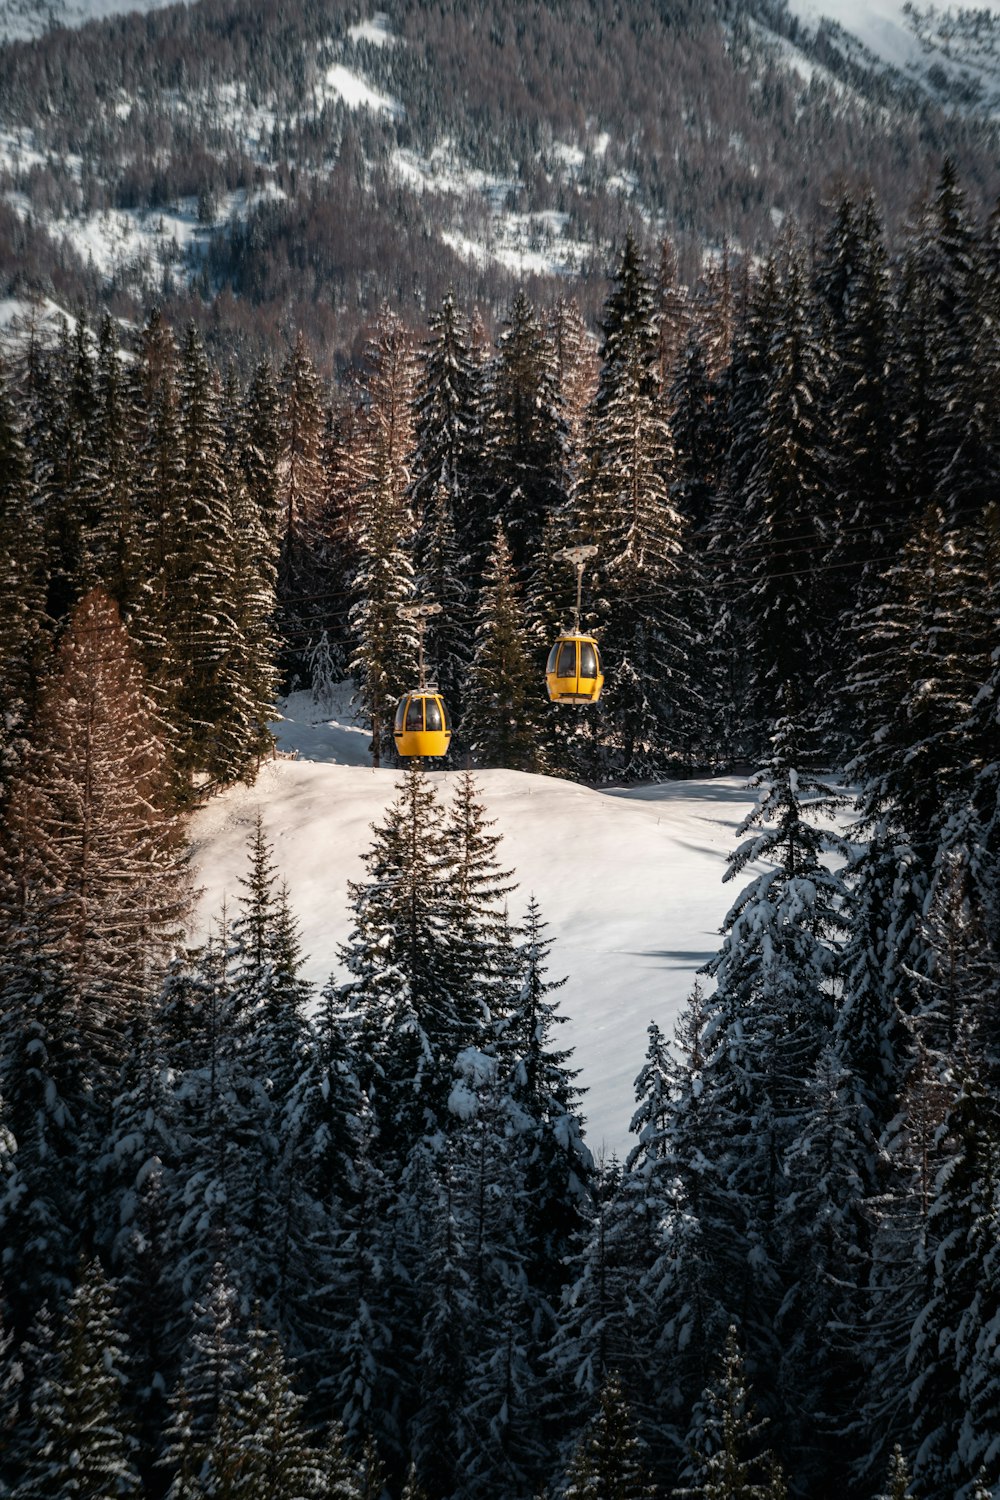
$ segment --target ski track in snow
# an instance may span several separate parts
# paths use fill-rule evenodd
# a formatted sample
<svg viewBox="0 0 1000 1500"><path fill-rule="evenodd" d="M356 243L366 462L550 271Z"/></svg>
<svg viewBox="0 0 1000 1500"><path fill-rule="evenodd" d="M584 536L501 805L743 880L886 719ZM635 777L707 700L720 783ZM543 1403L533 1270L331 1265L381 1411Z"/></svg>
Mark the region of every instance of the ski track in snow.
<svg viewBox="0 0 1000 1500"><path fill-rule="evenodd" d="M737 890L721 885L725 862L754 797L741 777L709 778L600 791L563 780L500 769L474 773L490 818L504 837L498 851L503 868L513 868L519 886L509 899L512 918L520 921L530 894L536 895L552 946L547 977L568 979L556 997L566 1020L557 1042L572 1047L586 1093L582 1106L591 1150L625 1155L633 1142L628 1129L634 1105L633 1083L646 1055L648 1022L655 1019L668 1038L700 966L718 950L720 926ZM307 976L320 987L332 973L344 977L336 955L350 928L347 883L364 879L362 856L371 844L371 830L398 794L399 771L369 766L368 737L343 706L326 718L302 692L290 700L276 729L282 757L266 764L253 788L234 787L197 813L193 827L195 878L201 894L192 939L202 939L225 900L233 909L247 865L246 845L258 808L301 926ZM440 796L449 801L460 773L430 772Z"/></svg>

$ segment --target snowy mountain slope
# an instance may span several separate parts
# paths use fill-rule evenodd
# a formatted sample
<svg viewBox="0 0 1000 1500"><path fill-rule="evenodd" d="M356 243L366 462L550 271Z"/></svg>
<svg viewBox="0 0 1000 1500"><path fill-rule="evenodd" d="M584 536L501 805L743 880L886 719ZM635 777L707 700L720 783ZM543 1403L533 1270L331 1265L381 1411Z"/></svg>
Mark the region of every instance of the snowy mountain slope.
<svg viewBox="0 0 1000 1500"><path fill-rule="evenodd" d="M79 27L90 21L135 11L148 11L163 8L177 0L0 0L0 40L29 40L56 26Z"/></svg>
<svg viewBox="0 0 1000 1500"><path fill-rule="evenodd" d="M503 839L499 855L519 880L510 908L518 920L531 893L537 897L553 944L549 977L568 976L559 998L567 1022L560 1040L572 1045L587 1095L583 1105L591 1149L626 1152L634 1082L645 1055L648 1023L654 1018L667 1035L701 965L718 949L718 929L736 892L720 883L737 828L753 799L741 778L704 779L617 791L594 790L554 778L497 770L476 773L485 803ZM218 914L224 898L232 908L246 864L246 841L259 808L302 928L308 976L320 985L337 969L337 950L349 931L347 883L364 877L361 857L370 844L370 829L397 794L398 772L367 767L368 736L343 713L318 725L308 694L297 694L278 728L280 747L299 756L266 764L254 788L234 788L198 812L193 831L200 936ZM450 799L458 773L432 772L440 797Z"/></svg>
<svg viewBox="0 0 1000 1500"><path fill-rule="evenodd" d="M974 4L931 5L928 0L908 4L906 0L787 0L788 11L812 34L825 22L833 23L844 35L840 42L846 55L857 54L856 42L875 61L896 70L936 95L958 98L994 113L1000 112L1000 56L996 49L1000 39L1000 0L982 0Z"/></svg>

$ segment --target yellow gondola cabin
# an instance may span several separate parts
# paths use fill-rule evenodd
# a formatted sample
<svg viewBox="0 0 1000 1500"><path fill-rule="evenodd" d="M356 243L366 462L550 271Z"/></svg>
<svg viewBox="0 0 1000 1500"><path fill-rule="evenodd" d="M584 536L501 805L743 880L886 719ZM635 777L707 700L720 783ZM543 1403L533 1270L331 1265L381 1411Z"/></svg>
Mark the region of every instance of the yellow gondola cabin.
<svg viewBox="0 0 1000 1500"><path fill-rule="evenodd" d="M598 702L604 683L597 644L593 637L574 632L567 632L560 636L551 649L546 668L546 684L550 701L582 704Z"/></svg>
<svg viewBox="0 0 1000 1500"><path fill-rule="evenodd" d="M431 689L423 689L406 694L400 701L396 713L394 727L394 738L397 751L401 757L434 757L447 755L451 739L451 730L443 699L440 694Z"/></svg>

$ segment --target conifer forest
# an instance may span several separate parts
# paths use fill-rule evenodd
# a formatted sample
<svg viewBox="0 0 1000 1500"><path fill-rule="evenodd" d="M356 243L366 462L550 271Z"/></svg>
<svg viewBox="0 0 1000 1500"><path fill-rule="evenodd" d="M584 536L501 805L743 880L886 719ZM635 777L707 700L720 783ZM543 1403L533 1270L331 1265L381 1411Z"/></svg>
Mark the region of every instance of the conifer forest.
<svg viewBox="0 0 1000 1500"><path fill-rule="evenodd" d="M876 193L844 190L808 236L787 222L764 257L719 253L682 281L672 244L620 234L595 326L573 298L514 291L493 322L452 289L411 322L385 304L334 384L307 327L252 369L213 353L201 327L154 309L137 328L86 317L21 342L0 371L0 1492L17 1500L536 1500L986 1500L1000 1491L1000 225L949 160L891 238ZM728 916L673 1035L651 1018L625 1159L593 1155L559 992L567 969L537 900L521 896L476 772L499 767L605 786L738 771L756 795L726 869ZM399 763L391 805L372 829L337 977L307 983L296 902L262 822L251 831L241 885L201 946L189 947L191 814L274 755L271 723L281 694L351 681L375 766L396 766L395 705L419 677L417 624L405 607L432 602L422 649L454 723L447 796L420 760ZM545 656L567 617L567 546L588 545L579 625L599 642L606 685L599 704L558 712L545 700Z"/></svg>

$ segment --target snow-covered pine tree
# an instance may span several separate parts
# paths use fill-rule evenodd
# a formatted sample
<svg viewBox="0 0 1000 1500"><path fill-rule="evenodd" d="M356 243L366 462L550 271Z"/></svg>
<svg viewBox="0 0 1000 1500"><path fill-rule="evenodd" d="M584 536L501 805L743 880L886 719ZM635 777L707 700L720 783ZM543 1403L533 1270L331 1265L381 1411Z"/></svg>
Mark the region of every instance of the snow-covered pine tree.
<svg viewBox="0 0 1000 1500"><path fill-rule="evenodd" d="M660 244L660 253L654 291L658 338L658 382L665 399L669 401L669 396L690 328L690 311L686 288L680 283L676 249L670 237L665 235Z"/></svg>
<svg viewBox="0 0 1000 1500"><path fill-rule="evenodd" d="M995 417L978 398L982 370L996 367L996 331L981 314L980 266L975 233L953 159L945 158L935 188L923 206L904 261L899 301L901 399L904 416L898 458L904 487L921 511L929 504L938 507L952 525L973 520L987 503L997 503L1000 465Z"/></svg>
<svg viewBox="0 0 1000 1500"><path fill-rule="evenodd" d="M641 1500L654 1492L643 1462L642 1447L632 1427L627 1399L619 1376L612 1372L603 1383L588 1428L580 1440L568 1469L563 1492L567 1500Z"/></svg>
<svg viewBox="0 0 1000 1500"><path fill-rule="evenodd" d="M3 789L26 749L23 737L31 706L35 663L39 652L44 590L42 571L42 539L28 455L4 366L0 362L0 596L5 601L0 616L0 672L4 685L4 710L0 724L0 821L3 817Z"/></svg>
<svg viewBox="0 0 1000 1500"><path fill-rule="evenodd" d="M399 792L364 859L367 880L348 885L353 914L352 931L340 957L350 976L341 989L340 1004L354 1016L353 1048L360 1083L375 1110L382 1150L402 1161L416 1140L445 1126L454 1058L471 1040L455 987L458 974L451 877L454 858L446 829L444 811L426 774L415 764L407 768Z"/></svg>
<svg viewBox="0 0 1000 1500"><path fill-rule="evenodd" d="M778 273L774 258L770 256L748 289L744 312L734 338L730 360L718 376L719 401L725 408L722 458L718 488L706 524L702 561L706 596L712 608L706 654L712 666L711 677L715 709L711 723L710 738L724 760L757 760L762 738L750 707L754 683L751 667L750 639L751 617L743 602L748 585L743 546L747 522L746 499L751 473L759 455L778 291Z"/></svg>
<svg viewBox="0 0 1000 1500"><path fill-rule="evenodd" d="M671 491L672 499L693 539L704 544L704 535L715 494L719 484L725 438L724 405L718 399L719 389L710 381L702 341L697 329L692 327L680 355L670 392L671 424L676 450L676 477Z"/></svg>
<svg viewBox="0 0 1000 1500"><path fill-rule="evenodd" d="M760 1439L768 1420L755 1418L735 1324L729 1326L716 1381L707 1388L693 1421L689 1439L689 1457L682 1486L672 1492L680 1500L764 1500L785 1500L786 1490L780 1468L770 1453L761 1450Z"/></svg>
<svg viewBox="0 0 1000 1500"><path fill-rule="evenodd" d="M327 1495L325 1480L331 1464L311 1442L305 1427L305 1398L294 1390L281 1346L274 1335L255 1325L249 1334L243 1380L235 1395L230 1419L235 1456L233 1480L221 1491L236 1500L304 1500Z"/></svg>
<svg viewBox="0 0 1000 1500"><path fill-rule="evenodd" d="M95 1227L97 1244L114 1271L123 1324L129 1331L130 1360L129 1403L138 1445L136 1459L143 1473L154 1463L166 1414L165 1399L186 1331L186 1308L178 1302L172 1268L177 1251L176 1222L169 1213L169 1187L183 1155L172 1083L160 1032L158 1007L154 1004L136 1026L131 1053L123 1064L93 1188L103 1219Z"/></svg>
<svg viewBox="0 0 1000 1500"><path fill-rule="evenodd" d="M447 1141L454 1181L457 1186L467 1252L466 1271L472 1318L465 1335L465 1384L458 1465L465 1487L500 1496L515 1488L533 1493L549 1472L540 1419L536 1309L524 1273L520 1235L523 1218L524 1185L509 1147L512 1130L509 1103L496 1057L473 1047L459 1055L456 1084L449 1103L460 1121Z"/></svg>
<svg viewBox="0 0 1000 1500"><path fill-rule="evenodd" d="M91 1206L87 1194L94 1141L99 1131L73 990L63 972L46 952L38 925L32 919L11 930L5 921L3 958L0 967L0 1234L3 1250L0 1265L18 1328L22 1331L47 1299L54 1307L71 1292Z"/></svg>
<svg viewBox="0 0 1000 1500"><path fill-rule="evenodd" d="M512 952L512 936L507 919L506 899L516 888L512 870L503 870L496 855L503 835L492 831L496 821L488 818L474 774L465 771L459 778L447 817L446 836L449 847L453 937L456 965L462 977L456 981L464 1026L463 1045L492 1052L495 1035L504 1025L516 962Z"/></svg>
<svg viewBox="0 0 1000 1500"><path fill-rule="evenodd" d="M279 646L275 631L278 544L275 534L276 488L276 456L259 448L254 438L265 444L276 439L259 407L267 392L253 386L246 398L231 377L224 394L228 484L235 562L235 620L244 645L244 661L240 669L244 682L246 734L258 759L274 747L269 722L273 717L278 681L276 662ZM262 428L252 437L248 427L256 419ZM251 397L259 409L248 409Z"/></svg>
<svg viewBox="0 0 1000 1500"><path fill-rule="evenodd" d="M75 996L74 1006L93 1079L108 1081L122 1055L130 1021L150 982L155 983L170 956L189 897L178 820L164 809L167 778L164 747L139 667L113 601L96 589L77 604L41 694L35 736L35 754L25 773L25 795L34 808L31 824L20 828L18 921L32 920L43 947L59 964Z"/></svg>
<svg viewBox="0 0 1000 1500"><path fill-rule="evenodd" d="M786 1293L775 1324L781 1345L780 1397L797 1480L806 1489L835 1482L848 1490L859 1454L852 1433L865 1379L865 1358L862 1346L871 1245L870 1198L874 1186L877 1151L866 1112L858 1107L857 1090L832 1045L822 1051L807 1089L803 1124L782 1159L785 1186L777 1227Z"/></svg>
<svg viewBox="0 0 1000 1500"><path fill-rule="evenodd" d="M473 658L469 669L466 707L462 723L462 737L479 765L535 772L541 768L540 724L542 704L539 676L519 600L511 555L502 526L499 522L479 597Z"/></svg>
<svg viewBox="0 0 1000 1500"><path fill-rule="evenodd" d="M977 770L970 760L966 729L969 709L989 674L989 610L982 607L983 587L981 557L974 560L962 532L948 529L940 512L931 508L885 579L884 599L859 622L857 651L845 688L861 746L847 773L860 783L856 836L867 845L852 878L854 901L862 920L856 924L847 958L847 1005L864 1004L885 1041L891 1040L894 1007L911 1014L917 1005L916 988L932 961L921 921L934 864L952 809L969 796Z"/></svg>
<svg viewBox="0 0 1000 1500"><path fill-rule="evenodd" d="M777 293L756 439L743 493L744 510L737 546L750 661L750 710L764 744L770 723L782 712L782 692L791 687L799 703L809 704L816 675L828 667L837 596L825 567L833 542L834 515L826 463L826 436L820 421L825 405L826 379L820 346L814 334L803 253L794 242L788 247Z"/></svg>
<svg viewBox="0 0 1000 1500"><path fill-rule="evenodd" d="M231 1023L240 1035L249 1068L267 1089L277 1112L281 1113L300 1070L306 1036L305 1014L311 986L299 976L303 964L294 916L290 909L286 887L280 883L273 848L265 833L262 814L258 811L247 844L248 870L238 881L242 888L229 929L230 950L229 963L233 998Z"/></svg>
<svg viewBox="0 0 1000 1500"><path fill-rule="evenodd" d="M742 891L725 919L722 949L707 967L717 980L708 1022L699 1116L702 1152L712 1165L712 1179L703 1183L702 1224L732 1316L741 1316L760 1398L773 1405L773 1392L765 1385L778 1375L773 1346L775 1319L787 1290L778 1224L787 1191L782 1165L786 1153L798 1136L810 1109L809 1083L831 1031L838 974L838 949L844 926L845 889L839 876L822 862L827 850L845 851L834 832L817 825L837 807L840 798L813 773L801 724L791 715L776 726L770 763L752 779L759 799L738 832L746 836L731 855L725 880L733 879L750 864L765 860L768 867Z"/></svg>
<svg viewBox="0 0 1000 1500"><path fill-rule="evenodd" d="M490 511L508 539L514 576L523 580L536 556L547 517L565 502L565 429L560 408L554 355L541 322L524 291L517 292L497 337L497 355L492 365L488 402L483 428L483 486L490 497Z"/></svg>
<svg viewBox="0 0 1000 1500"><path fill-rule="evenodd" d="M890 1457L886 1479L886 1489L879 1495L878 1500L912 1500L910 1488L910 1470L901 1448L897 1443L894 1448Z"/></svg>
<svg viewBox="0 0 1000 1500"><path fill-rule="evenodd" d="M357 1110L350 1189L329 1217L326 1238L317 1237L315 1265L323 1265L323 1280L316 1279L312 1299L303 1298L303 1317L308 1320L311 1344L305 1370L315 1369L314 1388L338 1414L352 1452L380 1453L398 1462L402 1450L405 1399L410 1390L405 1364L418 1334L412 1310L415 1289L401 1273L398 1256L395 1183L381 1165L382 1154L374 1116L363 1099ZM373 1500L383 1491L381 1482L374 1488Z"/></svg>
<svg viewBox="0 0 1000 1500"><path fill-rule="evenodd" d="M84 318L78 319L72 336L65 320L61 318L56 347L47 354L44 373L37 385L31 444L43 528L47 587L46 612L54 619L63 620L81 594L97 582L93 546L98 497L93 482L88 446L94 422L94 372L89 329Z"/></svg>
<svg viewBox="0 0 1000 1500"><path fill-rule="evenodd" d="M957 1494L969 1494L979 1474L992 1486L1000 1482L998 1451L1000 1406L996 1396L995 1376L987 1373L997 1354L997 1320L1000 1315L1000 1265L997 1254L999 1118L995 1095L979 1082L978 1037L958 1036L956 1065L939 1058L942 1086L951 1095L941 1129L940 1166L917 1251L922 1294L907 1353L908 1394L914 1449L914 1479L923 1494L938 1500Z"/></svg>
<svg viewBox="0 0 1000 1500"><path fill-rule="evenodd" d="M575 299L559 296L550 313L548 332L553 353L557 389L565 431L564 453L565 467L562 487L567 496L572 495L581 472L586 411L596 392L599 368L596 342L589 332Z"/></svg>
<svg viewBox="0 0 1000 1500"><path fill-rule="evenodd" d="M164 1446L159 1465L172 1476L167 1493L170 1500L194 1500L230 1458L233 1446L232 1414L247 1377L248 1337L238 1295L223 1264L217 1261L201 1294L192 1307L188 1345L177 1384L169 1397L170 1415L163 1432Z"/></svg>
<svg viewBox="0 0 1000 1500"><path fill-rule="evenodd" d="M134 1441L130 1434L124 1399L127 1360L125 1342L117 1323L112 1290L95 1260L81 1266L80 1279L68 1302L55 1341L33 1369L31 1413L34 1440L24 1460L16 1494L26 1500L50 1500L51 1496L111 1500L143 1493L133 1459Z"/></svg>
<svg viewBox="0 0 1000 1500"><path fill-rule="evenodd" d="M179 642L173 627L173 600L181 585L184 554L175 541L184 517L182 453L177 382L178 353L173 333L155 309L141 334L139 352L132 374L131 402L135 456L135 501L139 556L137 571L143 581L128 624L137 642L150 686L173 753L184 730L176 701L184 668ZM177 799L182 801L189 791L179 769L175 774Z"/></svg>
<svg viewBox="0 0 1000 1500"><path fill-rule="evenodd" d="M92 542L98 579L126 618L130 615L144 582L139 569L142 554L139 544L139 520L136 510L136 458L130 442L127 377L123 368L116 323L106 312L100 327L95 376L95 413L89 438L91 474L98 510Z"/></svg>
<svg viewBox="0 0 1000 1500"><path fill-rule="evenodd" d="M263 526L271 556L276 558L279 552L284 520L278 489L279 462L281 453L280 399L271 364L266 360L256 366L245 394L241 420L236 435L236 458L243 483Z"/></svg>
<svg viewBox="0 0 1000 1500"><path fill-rule="evenodd" d="M357 679L357 697L372 728L373 763L377 766L393 752L392 726L397 701L407 689L417 686L416 632L412 623L403 618L400 607L414 598L413 565L410 554L413 524L406 497L407 472L400 428L407 430L401 407L410 382L408 360L397 346L403 336L390 325L381 392L382 412L358 437L362 447L358 534L359 563L352 582L350 625L355 644L351 669Z"/></svg>
<svg viewBox="0 0 1000 1500"><path fill-rule="evenodd" d="M261 721L269 694L260 679L269 669L265 666L267 600L260 602L255 581L252 604L238 593L249 581L245 558L242 579L238 573L240 545L259 554L261 544L245 537L238 547L234 531L234 496L227 481L225 443L219 394L199 335L192 324L186 331L181 357L179 420L183 469L181 524L171 540L180 557L179 577L170 602L171 631L183 669L174 706L178 721L177 763L193 780L225 783L246 775L268 731ZM251 629L265 637L253 653L240 621L248 610Z"/></svg>
<svg viewBox="0 0 1000 1500"><path fill-rule="evenodd" d="M574 1083L578 1072L570 1067L571 1050L556 1046L555 1028L566 1021L552 996L566 981L546 978L550 949L539 905L533 896L529 901L520 946L520 988L506 1016L500 1038L502 1078L509 1096L514 1135L512 1149L520 1161L518 1173L525 1192L525 1221L518 1237L524 1254L528 1282L539 1302L555 1307L566 1276L564 1258L585 1217L593 1158L583 1139L583 1120L578 1107L583 1091Z"/></svg>
<svg viewBox="0 0 1000 1500"><path fill-rule="evenodd" d="M319 632L325 612L320 601L313 598L323 587L317 567L318 531L325 498L325 477L323 461L324 405L322 387L301 329L279 375L280 406L278 420L277 498L279 555L277 580L278 602L278 631L283 643L283 663L287 687L301 674L301 655L310 639Z"/></svg>
<svg viewBox="0 0 1000 1500"><path fill-rule="evenodd" d="M926 1234L926 1222L938 1172L945 1164L942 1130L952 1092L942 1080L940 1067L914 1034L905 1084L900 1094L897 1113L880 1140L878 1194L870 1199L871 1241L870 1266L865 1289L866 1322L857 1346L861 1349L866 1379L857 1405L859 1438L863 1448L856 1472L873 1484L885 1470L894 1444L912 1445L912 1417L908 1402L910 1379L907 1367L913 1333L926 1293L919 1248Z"/></svg>
<svg viewBox="0 0 1000 1500"><path fill-rule="evenodd" d="M563 1257L568 1275L552 1343L546 1354L545 1411L549 1440L566 1451L576 1446L581 1427L609 1379L618 1378L628 1392L630 1406L646 1385L645 1311L638 1296L639 1279L648 1265L648 1244L643 1242L644 1225L636 1212L630 1184L616 1158L600 1162L591 1182L592 1196L571 1250Z"/></svg>
<svg viewBox="0 0 1000 1500"><path fill-rule="evenodd" d="M673 1052L668 1052L660 1029L653 1023L645 1063L636 1080L637 1108L630 1128L639 1137L627 1160L625 1194L630 1212L637 1221L637 1238L642 1250L640 1273L633 1291L635 1339L642 1356L642 1378L634 1397L654 1474L662 1481L676 1477L677 1455L682 1450L694 1407L710 1376L710 1353L717 1348L727 1325L724 1290L718 1278L708 1206L719 1193L716 1166L703 1152L700 1113L705 1055L705 1032L710 1005L697 979L675 1027Z"/></svg>
<svg viewBox="0 0 1000 1500"><path fill-rule="evenodd" d="M466 1419L467 1381L475 1344L488 1336L475 1301L475 1251L472 1182L462 1171L463 1164L453 1148L435 1153L422 1143L411 1154L401 1178L396 1210L401 1220L399 1239L401 1256L414 1294L399 1336L410 1341L413 1353L407 1364L409 1407L405 1442L417 1478L427 1494L453 1494L462 1486L461 1459L467 1445Z"/></svg>
<svg viewBox="0 0 1000 1500"><path fill-rule="evenodd" d="M690 635L677 591L682 578L682 522L669 497L674 465L673 443L663 414L657 375L657 328L651 288L636 242L629 234L604 311L601 375L587 421L587 453L577 504L578 539L599 548L593 571L597 595L584 612L595 623L605 661L606 687L602 698L600 772L632 777L662 770L668 754L682 754L696 718L695 701L687 672Z"/></svg>
<svg viewBox="0 0 1000 1500"><path fill-rule="evenodd" d="M836 668L851 655L850 634L864 599L871 596L886 559L896 552L910 505L898 491L894 446L898 420L893 383L895 351L887 253L877 205L869 192L860 203L846 193L837 204L813 278L820 323L819 331L827 375L821 424L826 437L826 473L832 508L832 543L825 565L840 601L831 656ZM850 745L853 730L849 718L837 716L838 701L834 695L832 732Z"/></svg>
<svg viewBox="0 0 1000 1500"><path fill-rule="evenodd" d="M414 404L415 449L413 455L410 500L417 528L415 559L418 573L427 573L427 549L438 525L438 513L443 511L446 528L456 536L460 567L474 580L483 561L479 549L488 543L489 532L479 493L478 473L481 436L480 377L471 355L468 323L457 308L453 292L448 292L439 308L428 317L428 340L421 352Z"/></svg>

